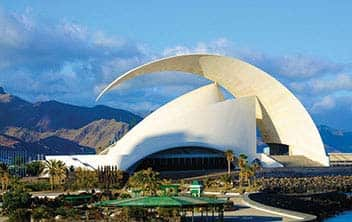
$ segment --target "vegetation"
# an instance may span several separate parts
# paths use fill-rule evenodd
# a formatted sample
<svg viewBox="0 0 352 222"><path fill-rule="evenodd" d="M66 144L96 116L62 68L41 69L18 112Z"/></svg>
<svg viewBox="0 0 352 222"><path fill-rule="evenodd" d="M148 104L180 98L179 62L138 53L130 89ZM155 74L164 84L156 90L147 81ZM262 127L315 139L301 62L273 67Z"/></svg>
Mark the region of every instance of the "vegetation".
<svg viewBox="0 0 352 222"><path fill-rule="evenodd" d="M42 168L44 174L49 174L49 181L33 180L21 184L18 178L10 175L6 165L0 165L0 177L4 194L3 199L4 213L8 215L10 221L28 221L30 216L35 221L52 221L55 217L67 221L90 220L106 220L127 221L134 218L153 217L158 216L171 221L180 217L180 210L176 208L165 209L159 208L149 212L142 208L131 208L119 210L113 214L105 212L101 209L89 205L90 203L107 199L125 198L132 197L127 188L146 196L153 196L160 195L160 185L172 184L173 181L165 179L161 180L158 173L150 168L136 172L128 178L125 172L118 170L116 166L109 166L101 167L94 171L81 168L67 168L61 161L51 160L42 163L34 162L27 164L27 175L39 175ZM347 209L348 205L351 206L351 200L338 193L334 196L316 196L316 193L335 191L352 192L352 176L348 176L273 178L257 178L256 176L261 167L259 159L248 163L247 155L241 154L236 158L231 151L227 151L225 155L228 162L227 172L214 178L204 177L203 184L206 190L225 192L237 192L241 193L259 190L271 195L266 201L273 201L279 206L283 205L299 207L300 204L312 205L337 209ZM53 200L47 199L32 198L28 192L33 191L62 189L63 184L70 192L81 189L93 191L80 198L81 202L77 204L68 197L60 197ZM184 192L188 189L188 183L181 179L179 188ZM237 170L232 173L230 165L235 162ZM102 188L106 190L102 193L94 192L95 188ZM293 199L287 198L287 194L292 195ZM311 209L319 210L319 207L312 207ZM298 202L290 202L294 199ZM339 207L333 207L336 203Z"/></svg>
<svg viewBox="0 0 352 222"><path fill-rule="evenodd" d="M231 162L234 161L235 158L234 155L233 151L229 149L230 150L227 150L224 152L227 162L228 169L227 170L229 176L231 173Z"/></svg>
<svg viewBox="0 0 352 222"><path fill-rule="evenodd" d="M84 189L86 190L95 188L98 184L98 180L97 171L90 170L79 168L77 168L74 172L74 188L79 189Z"/></svg>
<svg viewBox="0 0 352 222"><path fill-rule="evenodd" d="M239 156L238 165L240 170L239 175L239 186L242 187L244 180L245 179L247 175L246 170L248 169L247 165L248 163L247 159L248 157L244 154L240 154Z"/></svg>
<svg viewBox="0 0 352 222"><path fill-rule="evenodd" d="M27 192L25 190L22 184L21 184L16 181L14 181L11 185L11 186L10 190L3 195L3 208L5 212L9 215L9 220L14 222L20 221L18 222L24 221L28 221L30 220L29 216L29 212L28 210L31 204L31 195Z"/></svg>
<svg viewBox="0 0 352 222"><path fill-rule="evenodd" d="M24 185L25 189L29 191L46 191L51 189L51 184L49 182L45 181L38 181L34 182L26 182Z"/></svg>
<svg viewBox="0 0 352 222"><path fill-rule="evenodd" d="M263 204L286 209L302 212L315 215L318 217L318 221L320 221L324 218L345 210L351 210L352 202L352 198L343 193L339 192L333 192L329 193L309 194L299 194L293 195L266 193L259 193L251 194L250 198Z"/></svg>
<svg viewBox="0 0 352 222"><path fill-rule="evenodd" d="M10 180L10 175L8 171L7 165L2 163L1 165L0 163L0 173L1 187L1 191L3 192L7 190Z"/></svg>
<svg viewBox="0 0 352 222"><path fill-rule="evenodd" d="M64 182L64 180L66 177L67 170L66 166L62 161L58 160L48 160L44 162L44 168L43 172L44 174L48 174L50 178L51 190L54 190L55 186L60 185Z"/></svg>
<svg viewBox="0 0 352 222"><path fill-rule="evenodd" d="M223 192L231 190L233 192L237 192L242 193L248 191L254 191L258 190L258 185L256 175L258 171L261 167L260 161L257 159L253 161L250 165L247 159L248 157L244 154L240 154L238 158L233 155L232 151L226 151L225 155L227 158L229 164L234 160L236 160L237 166L239 170L231 174L228 170L227 174L221 175L217 179L206 177L203 180L203 184L205 188L210 191L223 191ZM235 186L238 185L238 187Z"/></svg>
<svg viewBox="0 0 352 222"><path fill-rule="evenodd" d="M154 171L150 168L146 169L148 170L143 170L136 172L129 178L128 185L131 188L135 190L140 190L142 193L142 195L156 196L158 190L161 183L161 181L159 177L159 173L158 173Z"/></svg>
<svg viewBox="0 0 352 222"><path fill-rule="evenodd" d="M333 191L348 192L352 192L352 176L317 176L313 177L298 177L286 178L288 177L280 178L262 178L258 179L258 183L259 183L261 187L261 191L273 193L306 193L329 192Z"/></svg>
<svg viewBox="0 0 352 222"><path fill-rule="evenodd" d="M125 185L126 179L126 175L123 171L119 170L118 169L116 166L105 166L103 167L99 167L96 173L98 177L98 181L102 188L103 188L107 191L109 191L111 187L119 189L123 187Z"/></svg>
<svg viewBox="0 0 352 222"><path fill-rule="evenodd" d="M45 166L44 165L42 161L33 161L31 162L26 164L27 174L29 176L39 176L41 172L43 172Z"/></svg>

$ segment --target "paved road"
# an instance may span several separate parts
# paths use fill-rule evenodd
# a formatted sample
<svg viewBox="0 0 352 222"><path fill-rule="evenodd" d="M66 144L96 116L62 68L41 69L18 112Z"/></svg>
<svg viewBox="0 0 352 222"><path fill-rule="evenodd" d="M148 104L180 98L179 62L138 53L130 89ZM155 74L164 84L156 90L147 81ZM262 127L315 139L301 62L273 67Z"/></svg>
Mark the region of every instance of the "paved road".
<svg viewBox="0 0 352 222"><path fill-rule="evenodd" d="M284 217L274 214L272 214L262 211L249 207L244 203L243 199L239 196L240 197L235 197L231 198L231 201L233 201L234 205L232 210L225 211L224 215L224 219L226 222L235 221L247 221L256 222L289 221L294 221L293 219ZM201 218L199 213L195 214L194 222L207 221L205 217ZM208 220L209 222L211 221L211 217L209 217ZM190 220L190 214L188 214L189 218Z"/></svg>
<svg viewBox="0 0 352 222"><path fill-rule="evenodd" d="M294 220L274 214L272 214L265 212L246 206L246 205L242 199L242 197L235 197L230 199L234 202L234 207L239 209L232 211L225 212L225 217L226 221L256 221L260 222L273 221L294 221Z"/></svg>

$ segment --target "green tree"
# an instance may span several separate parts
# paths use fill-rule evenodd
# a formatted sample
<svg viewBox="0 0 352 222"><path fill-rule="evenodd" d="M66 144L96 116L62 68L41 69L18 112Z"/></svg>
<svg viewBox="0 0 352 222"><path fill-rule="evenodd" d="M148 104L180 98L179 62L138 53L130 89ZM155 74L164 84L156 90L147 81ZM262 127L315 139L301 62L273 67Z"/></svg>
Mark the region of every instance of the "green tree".
<svg viewBox="0 0 352 222"><path fill-rule="evenodd" d="M74 185L75 183L75 187L80 188L87 189L91 189L97 186L98 182L98 178L97 173L96 171L79 168L76 168L74 174L75 179Z"/></svg>
<svg viewBox="0 0 352 222"><path fill-rule="evenodd" d="M128 183L130 188L141 190L143 194L144 195L151 196L155 196L160 186L161 182L159 177L159 173L152 170L152 168L148 168L147 170L142 170L134 173L129 179Z"/></svg>
<svg viewBox="0 0 352 222"><path fill-rule="evenodd" d="M53 190L54 189L56 185L60 185L66 177L67 170L66 166L62 161L58 160L48 160L44 162L44 168L43 172L44 174L48 174L50 178L51 190Z"/></svg>
<svg viewBox="0 0 352 222"><path fill-rule="evenodd" d="M248 162L247 159L248 157L244 154L240 154L238 160L238 165L240 169L239 176L239 183L240 187L242 187L244 179L247 177L247 171L246 173L247 163Z"/></svg>
<svg viewBox="0 0 352 222"><path fill-rule="evenodd" d="M97 172L98 179L99 183L99 185L103 187L104 189L109 190L111 186L119 189L124 186L125 182L126 182L125 177L125 173L117 168L117 166L105 166L101 167L98 167Z"/></svg>
<svg viewBox="0 0 352 222"><path fill-rule="evenodd" d="M226 174L220 176L220 180L223 184L224 182L225 187L228 188L228 185L231 184L232 179L230 175Z"/></svg>
<svg viewBox="0 0 352 222"><path fill-rule="evenodd" d="M27 192L25 190L22 184L17 181L14 181L11 185L11 189L3 195L3 208L5 211L9 216L10 221L29 221L29 215L28 208L30 207L31 203L31 195Z"/></svg>
<svg viewBox="0 0 352 222"><path fill-rule="evenodd" d="M12 162L13 165L18 166L19 166L19 167L24 165L25 161L24 157L20 156L21 155L16 155Z"/></svg>
<svg viewBox="0 0 352 222"><path fill-rule="evenodd" d="M243 173L244 177L244 181L246 181L248 186L251 187L251 179L253 175L253 169L250 165L246 164L244 168L244 172Z"/></svg>
<svg viewBox="0 0 352 222"><path fill-rule="evenodd" d="M39 174L43 171L44 167L44 165L42 161L33 161L31 162L26 164L27 172L28 175L31 176L39 176Z"/></svg>
<svg viewBox="0 0 352 222"><path fill-rule="evenodd" d="M231 162L234 161L235 157L234 156L233 150L229 150L231 149L227 150L224 152L227 162L228 169L227 171L229 172L227 172L229 176L231 173Z"/></svg>
<svg viewBox="0 0 352 222"><path fill-rule="evenodd" d="M260 160L256 159L252 161L251 168L252 172L253 184L255 186L257 186L257 182L256 175L257 171L261 169L261 164Z"/></svg>
<svg viewBox="0 0 352 222"><path fill-rule="evenodd" d="M32 211L32 217L34 221L35 222L39 222L43 220L43 219L47 219L47 220L51 218L53 215L51 214L52 209L50 209L47 207L42 206L40 207L34 208Z"/></svg>
<svg viewBox="0 0 352 222"><path fill-rule="evenodd" d="M1 187L1 191L6 191L9 183L10 181L10 175L6 164L0 164L0 173Z"/></svg>

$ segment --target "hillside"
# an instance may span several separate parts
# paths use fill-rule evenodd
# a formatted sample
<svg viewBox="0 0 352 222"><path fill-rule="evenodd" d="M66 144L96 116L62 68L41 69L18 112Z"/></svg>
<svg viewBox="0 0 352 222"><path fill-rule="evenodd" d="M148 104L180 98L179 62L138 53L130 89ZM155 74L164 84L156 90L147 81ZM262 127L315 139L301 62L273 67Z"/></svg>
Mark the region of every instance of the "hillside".
<svg viewBox="0 0 352 222"><path fill-rule="evenodd" d="M352 153L352 132L347 132L329 127L324 125L320 125L322 126L318 126L318 128L324 143L327 150L327 152L339 152Z"/></svg>
<svg viewBox="0 0 352 222"><path fill-rule="evenodd" d="M91 108L71 105L53 101L35 103L31 103L13 95L7 94L0 86L0 149L10 151L21 151L26 150L29 155L34 157L38 154L71 154L100 152L104 148L120 138L132 127L139 122L142 118L130 112L99 105Z"/></svg>
<svg viewBox="0 0 352 222"><path fill-rule="evenodd" d="M61 143L65 141L70 141L74 144L89 148L91 148L90 153L94 151L94 149L99 153L103 149L123 136L128 131L129 127L128 123L118 122L114 119L110 120L101 119L92 122L81 128L77 129L62 129L55 131L40 132L32 130L26 128L14 127L7 127L0 131L3 135L10 136L26 143L35 144L49 138L59 138L64 139L60 141L56 140L57 144L51 144L50 148L55 145L57 147L62 147L66 145ZM2 143L6 144L5 139Z"/></svg>
<svg viewBox="0 0 352 222"><path fill-rule="evenodd" d="M105 106L100 105L92 107L83 107L66 104L55 101L40 102L32 104L18 97L5 93L2 88L0 91L0 129L7 127L17 127L24 128L40 132L51 131L62 129L78 129L96 120L105 119L113 119L119 122L127 123L131 126L133 126L141 120L141 117L125 110L115 109Z"/></svg>
<svg viewBox="0 0 352 222"><path fill-rule="evenodd" d="M28 155L34 157L38 154L53 154L57 155L69 154L90 153L99 152L106 147L119 139L128 132L129 129L139 122L142 118L130 112L123 110L110 108L105 106L85 107L76 106L53 101L35 103L31 103L13 95L7 94L0 86L0 151L26 151ZM328 153L329 152L352 152L352 132L346 132L322 125L318 127ZM262 141L258 133L257 141L259 150L266 146Z"/></svg>
<svg viewBox="0 0 352 222"><path fill-rule="evenodd" d="M91 153L95 153L94 149L90 147L80 145L75 142L62 138L55 136L50 136L39 140L34 142L27 142L17 138L4 134L0 134L0 149L8 153L10 157L12 152L14 154L20 151L26 151L28 156L35 159L38 154L46 154L59 155L63 153L70 154L78 154ZM3 162L7 155L3 155L5 156L1 156L1 159Z"/></svg>

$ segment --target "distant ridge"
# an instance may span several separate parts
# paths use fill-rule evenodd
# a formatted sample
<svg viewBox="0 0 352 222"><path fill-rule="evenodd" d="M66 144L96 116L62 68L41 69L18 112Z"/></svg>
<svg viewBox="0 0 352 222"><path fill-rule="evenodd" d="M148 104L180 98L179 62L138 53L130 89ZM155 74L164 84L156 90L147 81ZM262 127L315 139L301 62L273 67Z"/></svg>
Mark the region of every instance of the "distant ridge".
<svg viewBox="0 0 352 222"><path fill-rule="evenodd" d="M39 102L33 104L15 96L6 93L0 95L0 128L12 126L26 128L42 132L47 131L54 131L60 129L77 129L82 127L93 121L101 119L114 119L118 122L125 122L132 126L138 123L142 118L126 110L116 109L101 105L90 107L82 107L63 103L56 101Z"/></svg>
<svg viewBox="0 0 352 222"><path fill-rule="evenodd" d="M31 103L13 95L7 94L1 86L0 88L0 149L17 150L25 150L34 155L35 153L56 154L90 153L101 150L117 140L121 137L131 128L143 119L142 118L126 110L116 109L101 105L90 107L84 107L67 104L56 101L52 101Z"/></svg>
<svg viewBox="0 0 352 222"><path fill-rule="evenodd" d="M24 100L19 97L6 93L2 87L0 87L0 150L26 150L29 154L34 156L39 153L48 154L73 154L99 152L109 145L115 142L128 132L132 127L142 120L141 117L125 110L111 108L103 105L99 105L92 107L84 107L67 104L56 101L52 101L32 103ZM318 126L318 127L326 148L327 152L352 152L352 132L347 132L322 125ZM257 140L259 150L266 146L261 140L259 133Z"/></svg>
<svg viewBox="0 0 352 222"><path fill-rule="evenodd" d="M3 88L3 87L0 86L0 94L6 94L6 93Z"/></svg>
<svg viewBox="0 0 352 222"><path fill-rule="evenodd" d="M335 129L331 127L324 125L319 125L318 128L326 148L327 152L335 152L352 153L352 132L349 132L341 130Z"/></svg>

